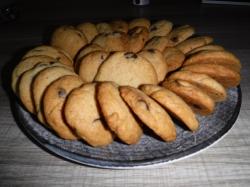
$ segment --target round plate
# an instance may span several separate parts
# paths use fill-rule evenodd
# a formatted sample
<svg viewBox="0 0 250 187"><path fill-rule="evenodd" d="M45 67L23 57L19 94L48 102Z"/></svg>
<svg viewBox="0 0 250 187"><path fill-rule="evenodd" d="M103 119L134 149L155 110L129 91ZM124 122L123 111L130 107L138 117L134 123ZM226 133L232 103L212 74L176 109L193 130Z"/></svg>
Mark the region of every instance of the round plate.
<svg viewBox="0 0 250 187"><path fill-rule="evenodd" d="M134 145L127 145L117 141L103 148L94 148L81 141L72 141L64 140L58 137L52 132L41 125L34 116L27 112L19 102L15 102L14 109L18 123L26 133L30 137L37 143L48 151L57 155L65 159L86 165L103 168L123 169L128 168L133 168L149 166L165 163L185 157L198 152L219 140L233 125L236 120L240 110L241 102L241 90L239 86L238 88L232 88L227 90L228 96L226 101L218 103L213 114L209 116L197 116L201 126L197 132L193 133L184 128L179 122L176 122L177 133L177 137L176 141L169 143L164 142L157 137L149 130L145 129L144 134L138 144Z"/></svg>

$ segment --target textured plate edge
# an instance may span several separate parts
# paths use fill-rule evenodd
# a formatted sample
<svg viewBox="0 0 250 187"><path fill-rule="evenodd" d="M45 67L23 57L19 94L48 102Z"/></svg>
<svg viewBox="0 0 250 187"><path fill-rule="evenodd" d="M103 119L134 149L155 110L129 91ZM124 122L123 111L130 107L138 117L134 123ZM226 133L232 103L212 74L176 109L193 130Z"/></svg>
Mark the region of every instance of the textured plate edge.
<svg viewBox="0 0 250 187"><path fill-rule="evenodd" d="M162 158L152 159L145 161L134 161L125 163L121 162L113 161L109 161L98 159L94 159L78 155L62 149L60 149L55 146L45 143L41 141L25 127L22 123L18 123L23 127L23 129L31 140L37 145L46 151L53 155L68 161L82 165L87 166L98 168L107 169L134 169L153 168L161 166L185 159L198 154L203 151L206 150L216 143L217 143L227 135L229 131L233 126L238 117L240 111L242 99L242 94L240 86L237 87L238 98L236 106L234 112L229 120L229 124L216 133L216 134L209 138L209 141L195 146L182 152L182 154L176 154L172 155L166 159ZM15 110L18 110L18 107L21 107L19 103L15 102L14 104ZM18 119L17 121L20 121L20 115L17 115ZM125 166L119 166L123 164Z"/></svg>

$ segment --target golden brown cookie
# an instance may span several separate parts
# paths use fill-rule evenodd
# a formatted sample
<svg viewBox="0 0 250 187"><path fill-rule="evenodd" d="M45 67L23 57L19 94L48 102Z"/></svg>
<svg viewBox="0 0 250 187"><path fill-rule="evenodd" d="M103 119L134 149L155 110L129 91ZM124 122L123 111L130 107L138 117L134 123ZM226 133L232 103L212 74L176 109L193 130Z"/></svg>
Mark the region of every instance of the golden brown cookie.
<svg viewBox="0 0 250 187"><path fill-rule="evenodd" d="M96 37L94 36L98 35L98 32L96 27L95 24L88 22L84 22L86 23L82 23L76 26L77 29L79 30L86 36L88 43L92 43L90 42Z"/></svg>
<svg viewBox="0 0 250 187"><path fill-rule="evenodd" d="M213 78L227 88L232 87L239 85L240 81L240 74L222 65L214 64L193 64L191 65L185 66L181 69L197 73L201 73L206 74L211 77Z"/></svg>
<svg viewBox="0 0 250 187"><path fill-rule="evenodd" d="M140 27L144 27L148 29L149 29L150 25L150 21L148 19L144 18L138 18L131 20L129 23L129 29L131 29L138 26Z"/></svg>
<svg viewBox="0 0 250 187"><path fill-rule="evenodd" d="M173 23L167 20L160 20L158 21L157 21L150 26L149 31L149 39L150 39L156 36L165 36L169 34L172 29L173 25Z"/></svg>
<svg viewBox="0 0 250 187"><path fill-rule="evenodd" d="M134 144L138 142L142 134L142 130L137 122L131 113L129 109L121 97L120 94L119 90L117 85L111 82L103 82L98 85L97 98L98 101L103 115L104 115L105 120L110 128L118 137L121 140L127 144Z"/></svg>
<svg viewBox="0 0 250 187"><path fill-rule="evenodd" d="M199 127L199 123L195 115L192 110L182 98L177 95L173 92L163 87L155 85L144 85L140 87L141 90L155 100L160 104L169 112L175 117L180 120L192 131L196 131Z"/></svg>
<svg viewBox="0 0 250 187"><path fill-rule="evenodd" d="M146 44L144 48L145 49L156 49L160 51L161 52L165 51L164 50L168 45L169 41L167 37L165 36L156 36L152 38L146 43Z"/></svg>
<svg viewBox="0 0 250 187"><path fill-rule="evenodd" d="M198 52L203 51L216 51L225 50L222 46L213 44L207 44L209 45L202 46L194 49L187 53L187 55L191 55Z"/></svg>
<svg viewBox="0 0 250 187"><path fill-rule="evenodd" d="M148 38L149 34L148 29L147 29L144 27L134 27L128 31L128 49L126 49L130 52L132 52L136 53L140 51L144 46Z"/></svg>
<svg viewBox="0 0 250 187"><path fill-rule="evenodd" d="M151 49L147 49L149 50L144 50L137 54L148 60L154 67L157 74L158 82L161 82L165 77L168 71L168 67L166 62L161 52L157 50Z"/></svg>
<svg viewBox="0 0 250 187"><path fill-rule="evenodd" d="M177 45L176 44L176 48L183 52L185 54L186 54L192 50L199 47L204 46L213 42L213 38L209 36L198 36L200 37L196 37L190 38L182 42Z"/></svg>
<svg viewBox="0 0 250 187"><path fill-rule="evenodd" d="M117 52L111 55L110 55L108 59L103 62L99 69L97 74L95 78L95 81L111 81L115 82L120 85L129 85L135 87L137 87L142 84L157 84L158 80L157 79L157 75L152 64L142 57L134 53L128 52Z"/></svg>
<svg viewBox="0 0 250 187"><path fill-rule="evenodd" d="M82 86L73 90L68 97L64 108L64 112L66 120L71 128L75 131L78 136L84 140L89 144L94 147L105 146L113 142L113 137L111 132L103 121L98 109L96 97L96 83L90 83Z"/></svg>
<svg viewBox="0 0 250 187"><path fill-rule="evenodd" d="M202 51L190 56L190 57L186 59L183 65L186 66L186 65L199 64L216 64L225 66L237 72L240 72L241 66L240 60L234 55L231 53L227 51L213 51L209 50L211 51Z"/></svg>
<svg viewBox="0 0 250 187"><path fill-rule="evenodd" d="M95 39L94 39L92 43L100 46L105 49L105 50L109 52L118 51L126 51L127 48L128 38L126 34L121 32L113 32L109 33L104 33L97 35Z"/></svg>
<svg viewBox="0 0 250 187"><path fill-rule="evenodd" d="M172 74L167 78L170 80L183 80L191 83L195 85L205 92L207 94L216 102L222 101L226 99L227 95L225 88L219 83L214 79L205 74L188 71L181 70Z"/></svg>
<svg viewBox="0 0 250 187"><path fill-rule="evenodd" d="M68 75L61 77L48 86L44 94L43 103L44 114L47 122L50 127L62 138L68 140L74 140L78 139L76 135L74 130L76 130L70 128L65 120L65 116L63 111L65 102L68 95L74 89L80 87L83 83L79 77L75 75Z"/></svg>
<svg viewBox="0 0 250 187"><path fill-rule="evenodd" d="M43 70L38 73L32 82L32 93L36 110L36 113L38 118L40 122L45 123L43 110L42 107L42 101L44 93L46 89L52 82L65 75L76 75L73 71L63 67L51 67Z"/></svg>
<svg viewBox="0 0 250 187"><path fill-rule="evenodd" d="M110 23L110 24L113 31L116 31L126 33L128 32L128 23L126 21L122 20L115 20Z"/></svg>
<svg viewBox="0 0 250 187"><path fill-rule="evenodd" d="M113 32L113 30L110 24L109 24L105 22L101 22L101 23L96 24L96 27L99 34L105 33L109 33Z"/></svg>
<svg viewBox="0 0 250 187"><path fill-rule="evenodd" d="M31 56L33 57L28 57L24 59L21 60L14 69L12 73L12 89L16 94L17 88L17 84L20 77L24 72L33 68L36 64L44 62L45 63L54 62L52 63L56 62L56 60L50 57L46 56Z"/></svg>
<svg viewBox="0 0 250 187"><path fill-rule="evenodd" d="M180 43L182 42L194 34L194 32L195 32L193 27L189 25L184 25L173 29L167 36L168 42L167 47L171 47L175 46Z"/></svg>
<svg viewBox="0 0 250 187"><path fill-rule="evenodd" d="M86 37L83 33L76 29L72 26L68 26L64 25L66 26L62 26L56 29L53 34L50 42L52 46L57 47L64 50L65 51L70 55L73 60L74 58L80 49L85 46L88 42L87 38Z"/></svg>
<svg viewBox="0 0 250 187"><path fill-rule="evenodd" d="M94 79L96 75L99 68L103 62L109 55L110 54L104 51L95 51L88 54L82 58L78 61L76 67L76 71L85 83L86 82L92 82Z"/></svg>
<svg viewBox="0 0 250 187"><path fill-rule="evenodd" d="M51 46L41 45L43 46L38 46L32 49L25 54L22 59L24 59L28 57L35 56L48 56L52 58L57 60L63 64L70 66L74 65L73 64L73 61L71 57L64 51L58 48L56 48Z"/></svg>
<svg viewBox="0 0 250 187"><path fill-rule="evenodd" d="M176 130L174 124L172 120L167 113L161 106L148 96L144 93L138 89L128 86L122 86L118 89L120 89L120 93L122 97L128 105L132 111L136 114L142 122L152 130L165 141L172 141L176 139Z"/></svg>
<svg viewBox="0 0 250 187"><path fill-rule="evenodd" d="M20 78L17 88L18 92L18 95L23 104L28 111L32 113L35 113L35 106L33 101L32 92L32 87L31 89L32 82L35 76L41 71L46 68L54 66L61 66L61 63L57 62L53 63L42 63L44 62L36 64L32 69L31 69L23 73Z"/></svg>
<svg viewBox="0 0 250 187"><path fill-rule="evenodd" d="M96 44L91 44L93 43L89 44L83 47L79 52L76 57L75 63L76 63L84 56L92 52L97 51L104 51L104 49L100 46Z"/></svg>
<svg viewBox="0 0 250 187"><path fill-rule="evenodd" d="M185 59L185 55L179 50L173 47L168 47L170 48L166 48L163 52L163 56L168 67L168 72L174 71L175 70L181 67L182 66Z"/></svg>
<svg viewBox="0 0 250 187"><path fill-rule="evenodd" d="M211 97L206 94L206 93L196 86L186 81L180 80L171 80L169 81L167 80L162 83L162 84L164 87L172 91L183 99L194 111L202 115L207 115L211 114L214 110L215 104Z"/></svg>

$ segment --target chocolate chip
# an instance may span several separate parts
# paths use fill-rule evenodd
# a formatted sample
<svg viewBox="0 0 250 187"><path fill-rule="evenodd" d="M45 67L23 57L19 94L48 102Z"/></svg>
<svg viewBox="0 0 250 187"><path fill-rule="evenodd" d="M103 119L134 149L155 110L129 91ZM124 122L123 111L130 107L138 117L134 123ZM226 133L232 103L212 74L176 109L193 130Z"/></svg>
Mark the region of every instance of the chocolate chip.
<svg viewBox="0 0 250 187"><path fill-rule="evenodd" d="M77 34L81 39L82 37L81 33L78 33L77 31Z"/></svg>
<svg viewBox="0 0 250 187"><path fill-rule="evenodd" d="M57 57L56 60L59 61L61 60L61 57ZM54 61L54 63L55 63L55 62Z"/></svg>
<svg viewBox="0 0 250 187"><path fill-rule="evenodd" d="M132 58L136 59L137 57L138 56L134 53L132 52L128 52L124 54L125 58L129 59Z"/></svg>
<svg viewBox="0 0 250 187"><path fill-rule="evenodd" d="M139 98L138 103L140 103L140 105L142 105L145 109L149 111L150 109L148 105L144 100L140 99Z"/></svg>
<svg viewBox="0 0 250 187"><path fill-rule="evenodd" d="M155 53L155 50L153 49L148 49L147 51L151 53Z"/></svg>
<svg viewBox="0 0 250 187"><path fill-rule="evenodd" d="M104 56L102 54L100 58L102 59L100 60L104 60Z"/></svg>
<svg viewBox="0 0 250 187"><path fill-rule="evenodd" d="M52 65L56 63L55 61L48 62L50 63L48 64Z"/></svg>
<svg viewBox="0 0 250 187"><path fill-rule="evenodd" d="M157 29L157 27L155 26L150 28L150 32L158 30Z"/></svg>
<svg viewBox="0 0 250 187"><path fill-rule="evenodd" d="M66 94L67 94L65 89L61 88L59 88L58 91L58 96L62 98L66 98Z"/></svg>
<svg viewBox="0 0 250 187"><path fill-rule="evenodd" d="M55 61L50 61L49 64L52 65L56 63Z"/></svg>
<svg viewBox="0 0 250 187"><path fill-rule="evenodd" d="M132 30L129 30L127 34L131 36L131 34L132 36L135 30L134 29L130 29Z"/></svg>
<svg viewBox="0 0 250 187"><path fill-rule="evenodd" d="M173 38L172 36L171 41L176 42L178 42L178 37L176 36L174 37Z"/></svg>

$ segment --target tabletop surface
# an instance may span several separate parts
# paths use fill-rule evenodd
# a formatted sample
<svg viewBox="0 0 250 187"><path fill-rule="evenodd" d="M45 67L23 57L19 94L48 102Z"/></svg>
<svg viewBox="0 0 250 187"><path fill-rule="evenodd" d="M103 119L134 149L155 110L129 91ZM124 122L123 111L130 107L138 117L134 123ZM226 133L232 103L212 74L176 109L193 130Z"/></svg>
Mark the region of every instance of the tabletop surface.
<svg viewBox="0 0 250 187"><path fill-rule="evenodd" d="M133 7L130 1L93 1L87 4L82 1L74 1L70 2L62 1L29 1L19 0L16 4L19 14L18 19L13 21L0 24L0 68L1 76L0 81L1 85L0 90L0 186L110 186L128 187L135 186L236 186L250 186L250 180L250 107L250 26L249 22L250 14L250 7L245 6L215 5L205 5L195 1L188 1L183 4L168 1L152 0L150 6L142 7ZM45 151L29 139L20 128L13 116L13 102L9 85L11 71L22 54L33 46L48 42L51 31L58 25L67 24L75 24L87 21L96 21L120 18L129 19L142 16L147 17L153 20L165 18L179 24L189 24L195 27L198 34L211 36L215 38L215 43L220 44L237 55L240 59L243 67L241 73L242 105L238 118L229 133L220 141L204 151L191 157L172 163L154 168L126 170L101 169L80 165L63 160Z"/></svg>

